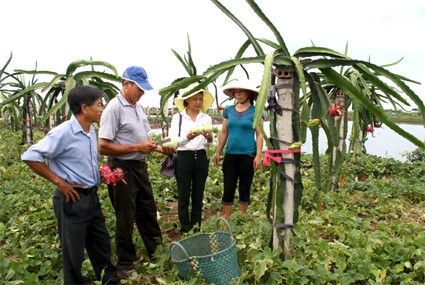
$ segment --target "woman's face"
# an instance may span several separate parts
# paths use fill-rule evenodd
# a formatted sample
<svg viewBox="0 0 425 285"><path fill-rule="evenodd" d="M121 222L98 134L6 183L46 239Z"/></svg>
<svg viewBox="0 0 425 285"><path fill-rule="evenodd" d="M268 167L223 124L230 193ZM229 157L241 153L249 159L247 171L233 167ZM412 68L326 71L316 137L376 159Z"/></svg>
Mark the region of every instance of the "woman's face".
<svg viewBox="0 0 425 285"><path fill-rule="evenodd" d="M188 109L195 111L199 111L201 108L203 104L203 93L201 92L187 99L186 101L188 105L187 108Z"/></svg>
<svg viewBox="0 0 425 285"><path fill-rule="evenodd" d="M250 97L250 91L242 89L234 89L232 93L234 97L238 102L242 104L248 101L249 101Z"/></svg>

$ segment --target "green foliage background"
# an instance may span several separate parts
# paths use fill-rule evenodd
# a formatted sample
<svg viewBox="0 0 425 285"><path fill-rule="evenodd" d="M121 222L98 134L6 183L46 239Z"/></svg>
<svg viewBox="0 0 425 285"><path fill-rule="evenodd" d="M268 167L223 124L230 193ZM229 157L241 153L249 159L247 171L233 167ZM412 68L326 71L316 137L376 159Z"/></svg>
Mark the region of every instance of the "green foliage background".
<svg viewBox="0 0 425 285"><path fill-rule="evenodd" d="M269 168L264 167L256 173L252 190L252 203L246 216L236 213L232 216L231 224L237 247L238 260L242 275L234 284L422 284L425 280L425 215L424 211L425 195L425 162L416 155L404 162L367 156L372 165L360 160L351 163L347 170L345 187L338 191L316 192L311 155L303 154L302 174L305 190L302 202L299 221L294 227L294 250L292 259L280 260L281 250L272 251L268 246L271 228L267 220L266 209L270 173ZM34 174L19 160L20 154L28 147L20 144L20 133L3 129L0 135L0 206L0 280L5 284L63 284L62 276L61 251L51 199L55 187ZM131 284L198 284L201 280L194 278L188 281L182 280L171 260L168 246L175 238L177 218L170 205L176 198L176 187L174 179L166 179L159 174L159 166L164 156L153 153L149 158L149 172L160 212L160 224L164 234L164 243L157 253L154 261L148 262L144 253L144 247L139 235L135 234L134 240L140 251L140 260L137 264L138 275L125 282ZM202 232L214 232L218 215L222 186L221 170L211 165L206 190L204 211L208 216L204 221ZM103 184L100 192L108 228L113 240L114 234L114 214ZM83 271L89 283L96 283L90 263L87 259L83 265ZM327 167L326 157L321 157L323 167ZM42 133L36 132L36 141L42 137ZM210 157L214 151L213 146L208 152Z"/></svg>

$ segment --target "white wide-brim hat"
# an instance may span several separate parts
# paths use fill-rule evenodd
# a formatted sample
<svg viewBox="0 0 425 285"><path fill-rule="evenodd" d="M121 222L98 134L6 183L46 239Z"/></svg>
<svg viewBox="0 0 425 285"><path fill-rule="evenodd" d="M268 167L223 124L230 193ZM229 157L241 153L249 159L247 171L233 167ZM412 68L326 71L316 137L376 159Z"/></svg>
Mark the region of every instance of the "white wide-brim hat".
<svg viewBox="0 0 425 285"><path fill-rule="evenodd" d="M210 108L214 101L214 97L209 91L202 89L200 89L192 93L188 94L186 93L193 89L199 84L195 83L190 85L189 85L185 90L174 99L174 103L180 112L186 109L184 105L184 101L193 96L199 93L203 93L203 104L201 108L201 112L205 112Z"/></svg>
<svg viewBox="0 0 425 285"><path fill-rule="evenodd" d="M246 90L251 91L253 95L253 99L256 100L258 95L258 90L254 83L248 80L240 80L236 81L231 82L223 88L223 93L228 96L230 97L234 97L233 94L233 90L238 89Z"/></svg>

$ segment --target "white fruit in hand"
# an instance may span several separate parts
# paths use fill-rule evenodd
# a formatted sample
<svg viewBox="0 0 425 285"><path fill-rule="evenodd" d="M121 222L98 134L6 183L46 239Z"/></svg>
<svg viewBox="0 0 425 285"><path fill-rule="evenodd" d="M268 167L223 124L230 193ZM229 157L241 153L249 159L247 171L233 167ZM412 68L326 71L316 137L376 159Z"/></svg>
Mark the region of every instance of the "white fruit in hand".
<svg viewBox="0 0 425 285"><path fill-rule="evenodd" d="M203 127L201 126L195 126L191 128L191 131L196 134L201 134L203 131Z"/></svg>
<svg viewBox="0 0 425 285"><path fill-rule="evenodd" d="M173 138L172 138L170 142L165 143L161 146L165 147L169 147L175 149L177 148L178 144L177 139Z"/></svg>
<svg viewBox="0 0 425 285"><path fill-rule="evenodd" d="M207 132L211 132L213 129L212 125L207 124L203 126L203 131Z"/></svg>

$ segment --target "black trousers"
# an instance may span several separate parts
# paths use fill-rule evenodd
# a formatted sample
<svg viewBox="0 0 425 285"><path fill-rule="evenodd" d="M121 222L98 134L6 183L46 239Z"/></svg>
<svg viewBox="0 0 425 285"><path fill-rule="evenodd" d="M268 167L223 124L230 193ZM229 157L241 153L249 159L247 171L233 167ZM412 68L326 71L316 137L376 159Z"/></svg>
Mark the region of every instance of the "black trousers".
<svg viewBox="0 0 425 285"><path fill-rule="evenodd" d="M86 250L95 272L97 279L100 280L103 271L103 276L102 283L106 283L110 280L116 280L112 284L117 282L116 268L111 263L111 248L110 237L105 224L105 220L97 193L89 194L80 193L80 200L74 203L72 201L66 202L63 194L57 189L53 198L53 206L57 221L59 234L62 248L62 252L64 279L64 284L85 284L81 271L82 264L84 260L84 250Z"/></svg>
<svg viewBox="0 0 425 285"><path fill-rule="evenodd" d="M137 260L136 251L132 238L134 226L135 223L144 243L149 257L152 257L155 252L157 245L162 242L162 237L160 228L157 219L157 209L147 169L147 164L143 161L126 160L110 159L113 168L120 167L124 173L124 178L127 184L119 182L114 186L108 187L110 197L114 207L116 216L116 247L118 259L117 266L120 269L134 269L133 263Z"/></svg>
<svg viewBox="0 0 425 285"><path fill-rule="evenodd" d="M178 215L181 228L181 232L189 232L196 224L200 228L202 217L202 211L205 183L208 175L209 161L207 158L205 150L200 150L196 151L177 151L176 177L178 189ZM191 203L191 212L189 213L190 201Z"/></svg>
<svg viewBox="0 0 425 285"><path fill-rule="evenodd" d="M225 154L223 162L224 187L224 191L222 199L222 205L232 205L234 199L238 180L239 182L239 203L244 204L250 204L250 190L253 179L254 171L253 166L253 162L256 155L243 155Z"/></svg>

